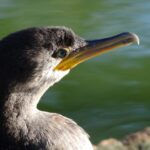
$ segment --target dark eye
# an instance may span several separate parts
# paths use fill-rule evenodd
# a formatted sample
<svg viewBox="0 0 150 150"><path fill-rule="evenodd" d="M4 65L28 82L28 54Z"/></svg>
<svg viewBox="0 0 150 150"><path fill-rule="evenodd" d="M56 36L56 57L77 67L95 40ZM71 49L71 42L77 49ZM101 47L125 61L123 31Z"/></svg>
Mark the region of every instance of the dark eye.
<svg viewBox="0 0 150 150"><path fill-rule="evenodd" d="M58 51L54 52L52 56L56 58L63 58L67 56L68 52L66 49L59 49Z"/></svg>

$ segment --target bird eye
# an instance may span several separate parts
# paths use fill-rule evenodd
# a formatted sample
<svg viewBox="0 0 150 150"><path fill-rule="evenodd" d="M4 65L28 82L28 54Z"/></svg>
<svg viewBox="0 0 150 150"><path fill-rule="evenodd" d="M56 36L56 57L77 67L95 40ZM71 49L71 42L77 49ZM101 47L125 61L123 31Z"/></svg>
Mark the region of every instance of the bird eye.
<svg viewBox="0 0 150 150"><path fill-rule="evenodd" d="M68 51L65 49L60 49L57 51L53 53L55 54L51 55L56 58L63 58L67 56L68 55Z"/></svg>

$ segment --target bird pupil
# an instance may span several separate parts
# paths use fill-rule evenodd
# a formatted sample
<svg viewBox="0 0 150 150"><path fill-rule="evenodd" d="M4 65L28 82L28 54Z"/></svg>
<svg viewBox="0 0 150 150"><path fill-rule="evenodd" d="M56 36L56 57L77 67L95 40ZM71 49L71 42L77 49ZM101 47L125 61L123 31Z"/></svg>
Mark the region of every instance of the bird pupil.
<svg viewBox="0 0 150 150"><path fill-rule="evenodd" d="M63 58L67 55L67 51L64 49L59 49L58 54L57 52L57 57Z"/></svg>

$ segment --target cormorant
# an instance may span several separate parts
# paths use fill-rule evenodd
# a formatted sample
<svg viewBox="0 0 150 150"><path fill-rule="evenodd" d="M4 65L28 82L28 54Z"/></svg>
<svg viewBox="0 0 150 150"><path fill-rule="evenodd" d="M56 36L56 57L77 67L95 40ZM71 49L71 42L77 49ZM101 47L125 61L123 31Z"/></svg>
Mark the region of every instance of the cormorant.
<svg viewBox="0 0 150 150"><path fill-rule="evenodd" d="M114 48L127 45L139 41L138 37L134 34L126 32L115 36L103 39L93 40L88 41L76 35L72 30L65 27L35 27L26 29L11 34L0 40L0 150L93 150L92 145L86 132L72 120L56 113L50 113L38 110L37 105L41 97L47 89L57 82L63 77L68 74L71 69L80 63L90 58Z"/></svg>

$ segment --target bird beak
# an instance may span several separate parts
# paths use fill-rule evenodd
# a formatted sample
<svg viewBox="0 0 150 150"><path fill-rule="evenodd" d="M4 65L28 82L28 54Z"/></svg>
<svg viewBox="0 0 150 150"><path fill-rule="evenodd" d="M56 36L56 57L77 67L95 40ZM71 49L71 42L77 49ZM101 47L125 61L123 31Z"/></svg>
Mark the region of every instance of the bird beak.
<svg viewBox="0 0 150 150"><path fill-rule="evenodd" d="M126 46L135 42L139 44L139 39L137 35L132 33L126 32L128 33L123 33L110 37L102 39L95 40L89 41L87 41L87 45L84 46L80 48L73 51L57 65L54 70L59 70L63 71L74 68L76 66L82 62L96 56L108 51L112 50L112 49L124 46Z"/></svg>

